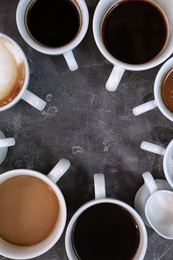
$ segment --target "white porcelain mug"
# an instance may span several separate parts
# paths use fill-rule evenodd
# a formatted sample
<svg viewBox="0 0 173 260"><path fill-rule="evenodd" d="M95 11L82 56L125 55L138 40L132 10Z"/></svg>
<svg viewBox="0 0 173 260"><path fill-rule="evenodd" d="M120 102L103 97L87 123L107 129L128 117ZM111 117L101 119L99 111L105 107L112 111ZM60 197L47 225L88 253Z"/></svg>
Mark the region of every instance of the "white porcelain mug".
<svg viewBox="0 0 173 260"><path fill-rule="evenodd" d="M59 212L57 222L54 228L47 238L37 244L26 246L14 245L6 241L0 236L0 255L8 258L17 259L28 259L36 257L43 254L51 248L58 241L62 234L64 230L66 222L67 214L67 210L65 200L63 195L60 189L56 184L60 177L68 170L70 166L70 162L66 159L61 159L50 172L47 176L39 172L33 170L23 169L17 169L6 172L0 175L0 188L1 190L1 185L5 184L6 182L18 177L31 177L43 182L44 184L48 186L49 190L53 191L58 202ZM22 205L22 199L27 195L28 185L24 185L25 189L21 192L24 194L22 198L20 196L19 198ZM38 209L35 211L42 209L40 205L38 205ZM1 195L2 193L4 191L0 190ZM24 211L25 207L22 207ZM3 199L1 197L0 201ZM33 205L27 207L32 207ZM30 209L26 207L28 210ZM9 186L12 187L14 186ZM6 196L7 197L8 193ZM0 219L1 221L1 216Z"/></svg>
<svg viewBox="0 0 173 260"><path fill-rule="evenodd" d="M159 189L156 182L155 181L152 176L149 172L145 172L143 175L144 180L147 187L149 191L149 196L143 209L145 213L146 218L150 226L151 227L161 236L167 239L173 239L173 206L172 208L173 202L173 191L172 191L165 189Z"/></svg>
<svg viewBox="0 0 173 260"><path fill-rule="evenodd" d="M173 139L168 145L166 148L162 147L162 146L151 143L152 142L143 141L140 146L143 150L157 154L163 156L163 168L166 179L171 187L173 188Z"/></svg>
<svg viewBox="0 0 173 260"><path fill-rule="evenodd" d="M59 47L52 47L46 46L37 42L30 34L27 29L25 22L25 17L26 11L29 5L33 2L36 2L33 0L20 0L17 7L16 18L18 30L23 38L27 43L29 45L34 49L42 53L50 55L63 55L66 61L68 66L71 71L76 71L74 70L78 69L78 65L74 56L72 50L78 46L83 39L87 31L89 22L89 15L87 6L84 0L71 0L73 4L73 2L78 5L78 7L80 10L81 22L79 31L77 34L70 42L63 46Z"/></svg>
<svg viewBox="0 0 173 260"><path fill-rule="evenodd" d="M141 64L130 64L123 62L119 60L109 53L109 52L105 47L102 39L101 32L101 25L104 18L105 13L113 6L125 1L121 0L110 0L106 1L104 0L100 0L95 10L93 21L93 32L95 41L98 48L102 54L109 62L113 64L113 69L106 83L106 89L109 91L115 91L117 88L123 75L126 70L135 71L140 71L149 69L154 67L165 61L173 52L173 33L172 29L173 23L173 12L172 10L173 0L157 0L145 1L154 4L159 8L164 15L166 21L167 19L168 33L166 43L160 53L156 57L149 61ZM127 43L127 49L129 48Z"/></svg>
<svg viewBox="0 0 173 260"><path fill-rule="evenodd" d="M15 145L15 141L14 137L6 138L3 132L0 129L0 165L2 164L6 157L8 151L8 147L13 146Z"/></svg>
<svg viewBox="0 0 173 260"><path fill-rule="evenodd" d="M154 100L149 101L138 106L134 108L133 109L133 113L136 117L137 116L144 113L149 111L157 107L164 116L170 120L173 121L173 114L166 106L163 101L161 94L161 84L163 77L167 71L169 71L170 68L173 67L173 58L170 58L164 63L158 72L155 79L154 86Z"/></svg>
<svg viewBox="0 0 173 260"><path fill-rule="evenodd" d="M144 180L144 184L140 187L135 196L134 202L134 206L136 210L139 214L143 220L146 226L151 227L146 217L145 212L145 207L146 203L154 189L155 189L155 191L157 186L157 190L172 190L172 188L166 180L160 179L153 180L153 178L150 172L146 172L142 174L142 176Z"/></svg>
<svg viewBox="0 0 173 260"><path fill-rule="evenodd" d="M1 85L0 92L1 95L0 100L0 112L12 107L22 99L37 109L42 111L46 105L46 102L28 90L29 80L30 75L28 62L24 53L18 44L11 38L4 34L0 33L0 75L1 73L0 84Z"/></svg>
<svg viewBox="0 0 173 260"><path fill-rule="evenodd" d="M145 226L141 218L138 214L132 207L125 203L119 200L108 198L106 196L105 179L103 174L94 174L95 199L88 202L78 209L71 219L69 223L66 231L65 240L65 244L67 255L70 260L74 260L83 259L81 255L77 256L77 254L81 254L79 250L79 244L77 250L74 247L74 228L79 227L77 232L81 232L80 233L80 236L75 235L77 239L79 239L78 243L83 243L84 252L85 256L85 259L121 259L119 258L127 259L142 260L145 255L147 247L147 234ZM121 239L121 243L123 244L123 248L121 254L125 254L123 253L126 252L126 248L135 238L132 239L130 229L128 227L122 239L122 232L120 237L118 231L118 230L114 228L114 224L117 220L116 217L119 211L114 212L114 208L116 209L120 209L131 218L135 221L138 227L139 235L139 244L130 259L129 255L125 255L118 257L116 255L119 248L117 247L115 242L112 237L112 233ZM112 245L114 252L114 256L108 254L113 250L106 247L106 242ZM92 230L98 227L99 225L99 230L96 231L96 236L98 235L97 240L94 234L90 234ZM93 210L97 212L97 208L99 213L98 215L93 216ZM120 224L118 221L117 225L123 230L122 223ZM84 234L82 229L80 230L80 226L81 222L84 229ZM89 211L90 221L87 221ZM106 207L103 211L100 207ZM106 216L102 219L102 213ZM128 237L127 233L130 234L128 239L125 238ZM105 233L103 232L107 232L107 234L104 238ZM127 224L128 220L126 219L125 223ZM95 255L94 253L96 249L97 253ZM109 219L112 218L112 223ZM112 225L109 225L110 221ZM85 217L87 213L87 218ZM101 218L102 220L99 222ZM86 243L82 242L86 241Z"/></svg>

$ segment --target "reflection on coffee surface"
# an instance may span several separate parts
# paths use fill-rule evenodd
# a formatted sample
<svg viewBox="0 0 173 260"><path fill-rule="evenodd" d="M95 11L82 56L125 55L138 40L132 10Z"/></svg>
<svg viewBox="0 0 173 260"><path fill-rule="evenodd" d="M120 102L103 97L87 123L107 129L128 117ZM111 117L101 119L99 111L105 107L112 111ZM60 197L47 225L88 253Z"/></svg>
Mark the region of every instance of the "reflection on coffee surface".
<svg viewBox="0 0 173 260"><path fill-rule="evenodd" d="M173 67L171 67L163 76L162 80L161 81L161 95L164 103L167 108L173 113Z"/></svg>
<svg viewBox="0 0 173 260"><path fill-rule="evenodd" d="M0 38L0 107L2 107L6 105L12 101L19 93L23 86L25 79L25 72L26 74L24 61L19 51L8 39L1 37Z"/></svg>
<svg viewBox="0 0 173 260"><path fill-rule="evenodd" d="M163 48L166 42L168 30L167 25L165 18L160 9L148 1L138 0L134 0L128 1L124 0L114 4L106 13L103 21L101 31L104 44L106 48L110 53L113 56L121 61L131 64L141 64L147 62L151 60L158 55Z"/></svg>
<svg viewBox="0 0 173 260"><path fill-rule="evenodd" d="M57 198L53 190L45 183L41 180L35 177L22 175L22 176L13 177L0 184L0 238L12 244L20 246L29 246L34 245L46 239L50 235L57 223L59 216L59 203Z"/></svg>
<svg viewBox="0 0 173 260"><path fill-rule="evenodd" d="M77 220L73 228L72 237L72 243L75 253L79 259L84 260L93 260L100 259L98 260L113 259L124 259L129 260L133 258L138 248L140 240L139 228L135 220L127 210L120 206L115 204L109 203L100 203L89 208L82 213Z"/></svg>
<svg viewBox="0 0 173 260"><path fill-rule="evenodd" d="M80 29L81 23L80 10L76 2L72 0L36 0L31 2L26 12L25 19L26 27L31 37L33 37L35 41L43 45L50 47L60 47L65 45L71 42L77 35Z"/></svg>

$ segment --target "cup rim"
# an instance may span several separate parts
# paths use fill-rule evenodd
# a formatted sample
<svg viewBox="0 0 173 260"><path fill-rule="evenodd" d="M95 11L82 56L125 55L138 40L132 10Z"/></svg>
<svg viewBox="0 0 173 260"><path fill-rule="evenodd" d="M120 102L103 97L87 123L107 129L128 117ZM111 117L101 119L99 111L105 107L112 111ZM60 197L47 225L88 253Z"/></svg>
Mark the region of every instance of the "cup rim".
<svg viewBox="0 0 173 260"><path fill-rule="evenodd" d="M23 51L22 49L17 42L7 35L3 33L0 32L0 38L3 38L7 40L12 43L19 52L24 62L25 66L25 80L23 85L20 91L16 97L9 103L1 107L0 108L0 112L8 109L12 107L17 103L19 102L28 86L30 74L29 76L29 67L28 62L26 56Z"/></svg>
<svg viewBox="0 0 173 260"><path fill-rule="evenodd" d="M60 224L57 225L52 232L50 236L41 242L33 246L23 247L10 245L10 244L4 241L0 238L0 254L6 257L13 259L28 259L36 257L41 255L45 253L55 245L60 238L64 230L66 224L67 216L67 209L65 200L61 190L60 189L54 182L45 175L40 172L34 170L24 169L15 169L2 173L0 176L0 181L1 183L12 177L23 175L27 175L35 177L40 179L45 182L52 188L56 195L60 204L61 209L62 207L60 218ZM10 246L10 251L9 249Z"/></svg>
<svg viewBox="0 0 173 260"><path fill-rule="evenodd" d="M166 148L166 149L163 160L163 166L164 172L166 179L171 187L173 188L173 178L172 178L173 176L170 176L169 172L169 168L168 168L170 164L169 161L170 158L169 158L171 154L171 149L173 153L173 138L169 143L167 147Z"/></svg>
<svg viewBox="0 0 173 260"><path fill-rule="evenodd" d="M25 11L28 5L31 1L32 0L20 0L17 6L16 15L16 21L18 30L22 37L28 45L37 51L45 54L52 55L60 55L72 50L82 41L87 31L89 23L89 14L87 6L84 0L75 0L77 4L78 4L81 11L82 17L82 23L80 31L78 33L72 41L64 46L60 47L55 47L55 48L42 45L33 40L27 31L24 20L25 15Z"/></svg>
<svg viewBox="0 0 173 260"><path fill-rule="evenodd" d="M102 41L100 33L100 25L103 17L107 10L113 5L121 1L122 0L109 0L107 1L99 1L96 7L93 18L93 33L96 44L98 48L104 57L111 63L115 66L118 66L124 69L134 71L140 71L149 69L155 67L163 62L171 55L173 50L172 45L171 43L170 45L170 39L169 30L170 32L169 19L168 14L164 11L160 3L147 0L150 2L154 5L158 7L164 15L165 19L167 20L168 30L168 34L167 39L162 49L158 55L148 62L147 62L140 64L132 64L123 62L117 59L110 54L105 47Z"/></svg>
<svg viewBox="0 0 173 260"><path fill-rule="evenodd" d="M85 203L76 211L70 220L67 227L65 235L65 246L67 255L69 259L70 260L78 260L72 248L72 246L70 240L72 230L73 226L77 219L85 210L94 205L104 203L111 203L117 205L118 205L124 208L134 217L137 224L141 233L141 235L139 245L136 253L134 257L134 260L143 260L144 257L147 249L147 245L148 241L146 228L142 219L138 213L131 206L124 202L116 199L108 198L104 198L102 199L95 199ZM142 250L141 251L141 252L138 251Z"/></svg>
<svg viewBox="0 0 173 260"><path fill-rule="evenodd" d="M151 194L146 203L145 206L144 213L145 211L146 218L151 227L152 228L154 229L156 233L157 233L161 236L167 239L173 239L173 237L169 237L165 235L163 235L160 231L156 230L152 223L151 222L148 216L148 211L147 209L148 205L153 198L154 197L159 193L168 193L172 195L173 198L173 191L169 190L165 190L165 189L163 190L158 190L156 191L152 194Z"/></svg>
<svg viewBox="0 0 173 260"><path fill-rule="evenodd" d="M157 105L159 109L165 117L172 121L173 121L173 114L165 105L162 99L161 94L161 85L160 83L165 72L166 73L172 66L173 68L173 57L171 57L164 62L161 67L157 73L154 83L154 95Z"/></svg>

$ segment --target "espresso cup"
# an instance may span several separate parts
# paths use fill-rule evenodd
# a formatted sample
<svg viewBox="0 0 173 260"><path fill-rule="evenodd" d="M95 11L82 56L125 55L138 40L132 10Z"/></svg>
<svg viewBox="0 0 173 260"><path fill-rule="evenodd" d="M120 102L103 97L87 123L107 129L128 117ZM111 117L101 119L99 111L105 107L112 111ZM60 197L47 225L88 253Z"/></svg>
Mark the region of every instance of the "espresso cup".
<svg viewBox="0 0 173 260"><path fill-rule="evenodd" d="M80 44L84 37L87 31L89 22L89 18L88 9L86 4L84 0L63 0L59 1L53 0L49 1L39 0L20 0L18 4L16 15L17 26L20 33L24 40L34 49L42 53L50 55L63 55L67 63L70 70L73 71L77 69L78 65L73 54L72 50Z"/></svg>
<svg viewBox="0 0 173 260"><path fill-rule="evenodd" d="M173 206L172 208L173 200L173 192L169 190L163 189L159 189L156 182L153 178L150 172L145 172L143 175L144 180L145 184L147 187L149 192L149 196L146 202L147 203L142 206L144 206L143 210L144 210L146 218L151 228L152 228L161 236L167 239L173 239Z"/></svg>
<svg viewBox="0 0 173 260"><path fill-rule="evenodd" d="M145 214L145 207L146 203L153 192L153 190L171 190L172 192L172 189L168 182L166 180L160 179L153 180L153 178L150 172L146 172L142 174L143 180L144 178L144 184L140 187L135 196L134 202L134 206L136 210L144 221L145 225L151 228L151 226L148 221Z"/></svg>
<svg viewBox="0 0 173 260"><path fill-rule="evenodd" d="M143 150L157 154L163 156L163 168L165 177L171 187L173 188L173 139L168 145L166 148L162 147L162 146L151 143L152 142L143 141L140 146Z"/></svg>
<svg viewBox="0 0 173 260"><path fill-rule="evenodd" d="M62 193L56 183L63 174L67 171L70 166L70 162L66 159L61 159L55 166L47 176L37 171L25 169L17 169L6 172L0 175L0 255L5 257L15 259L27 259L36 257L46 252L58 241L62 234L65 226L67 214L66 204Z"/></svg>
<svg viewBox="0 0 173 260"><path fill-rule="evenodd" d="M68 225L65 236L65 244L67 255L69 260L88 259L92 260L99 259L99 260L106 259L126 259L143 260L147 247L147 234L145 226L141 218L133 208L127 204L119 200L108 198L106 198L105 180L103 174L94 174L95 199L89 202L88 202L78 209L71 219Z"/></svg>
<svg viewBox="0 0 173 260"><path fill-rule="evenodd" d="M137 116L153 109L157 107L158 107L161 113L167 118L172 121L173 121L173 104L172 106L173 100L172 94L173 90L173 71L172 73L173 67L173 58L170 58L164 63L158 72L155 79L154 86L154 100L149 101L134 108L133 109L133 113L136 117Z"/></svg>
<svg viewBox="0 0 173 260"><path fill-rule="evenodd" d="M172 28L173 24L173 13L172 8L173 0L150 1L142 0L137 1L109 0L100 0L95 10L93 21L93 32L95 41L98 48L102 54L114 67L106 83L106 89L109 91L115 91L117 88L123 75L126 70L135 71L140 71L149 69L154 67L165 61L173 52L173 32ZM159 26L155 28L155 23Z"/></svg>
<svg viewBox="0 0 173 260"><path fill-rule="evenodd" d="M5 34L0 33L0 91L0 112L12 107L22 99L37 109L41 111L45 108L46 102L28 90L29 80L30 75L29 70L29 66L25 54L16 42Z"/></svg>
<svg viewBox="0 0 173 260"><path fill-rule="evenodd" d="M0 129L0 165L2 164L6 157L8 151L8 147L16 145L15 144L15 139L13 137L7 138L6 138L4 134Z"/></svg>

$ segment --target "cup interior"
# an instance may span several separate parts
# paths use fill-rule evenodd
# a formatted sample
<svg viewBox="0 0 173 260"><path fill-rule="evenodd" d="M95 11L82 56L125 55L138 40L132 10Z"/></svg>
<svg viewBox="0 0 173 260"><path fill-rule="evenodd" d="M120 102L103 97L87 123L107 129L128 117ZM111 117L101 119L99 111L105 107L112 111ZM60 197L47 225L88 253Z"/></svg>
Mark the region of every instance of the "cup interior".
<svg viewBox="0 0 173 260"><path fill-rule="evenodd" d="M20 91L16 97L12 99L12 101L5 105L1 107L0 106L0 111L4 111L4 110L8 109L14 105L20 100L28 85L29 81L29 67L28 62L25 55L23 51L20 47L13 39L6 35L2 33L0 33L0 39L6 40L8 45L9 50L12 49L12 54L14 51L14 55L16 55L16 59L21 59L23 61L25 68L24 67L25 72L25 76L23 85Z"/></svg>
<svg viewBox="0 0 173 260"><path fill-rule="evenodd" d="M46 252L58 241L61 236L65 226L67 215L67 213L66 204L63 196L62 193L56 184L51 181L48 177L38 172L31 170L24 169L21 169L17 170L11 170L13 171L6 172L0 176L0 182L2 183L12 177L17 176L23 175L32 176L40 179L50 186L50 187L54 192L56 195L59 202L60 208L60 213L57 224L51 234L46 239L39 243L35 245L31 246L20 246L12 245L0 238L0 252L4 257L16 259L28 259L36 257Z"/></svg>
<svg viewBox="0 0 173 260"><path fill-rule="evenodd" d="M166 41L164 46L161 51L156 57L149 61L145 63L141 64L129 64L121 61L115 58L108 52L103 43L102 38L100 31L101 25L104 18L105 14L111 7L112 6L117 4L123 0L119 0L111 1L113 0L109 0L107 1L100 1L97 6L94 14L93 23L93 30L94 38L98 48L104 57L113 64L128 70L137 71L149 69L158 65L163 62L172 54L173 47L173 35L171 31L172 25L173 25L173 21L171 7L169 0L163 1L151 1L152 3L153 4L157 6L163 14L167 23L168 31L168 33ZM127 49L128 47L128 42L127 44Z"/></svg>
<svg viewBox="0 0 173 260"><path fill-rule="evenodd" d="M173 114L165 105L162 99L161 92L161 83L164 75L173 65L173 58L170 58L164 63L158 72L155 79L154 86L154 94L158 107L160 110L164 115L166 117L170 120L173 121Z"/></svg>
<svg viewBox="0 0 173 260"><path fill-rule="evenodd" d="M158 233L162 236L166 238L171 239L173 238L173 207L169 206L173 204L173 193L170 191L165 190L161 190L154 193L149 199L146 204L145 210L146 216L150 224L155 230Z"/></svg>
<svg viewBox="0 0 173 260"><path fill-rule="evenodd" d="M136 260L141 260L143 259L146 252L147 244L147 235L145 226L142 220L138 214L135 210L125 203L118 200L111 199L107 198L103 199L99 199L91 201L85 204L80 208L77 211L73 216L70 221L67 228L65 238L65 244L66 250L69 260L76 260L78 259L75 253L73 248L72 235L74 226L76 222L83 212L84 212L91 207L99 204L106 203L110 203L114 205L117 205L122 207L130 213L130 214L135 220L139 228L140 237L140 241L138 247L138 248L133 259Z"/></svg>
<svg viewBox="0 0 173 260"><path fill-rule="evenodd" d="M30 35L26 27L25 22L25 16L28 5L32 2L29 0L20 0L17 7L16 16L16 20L18 29L20 33L23 38L27 43L29 45L34 49L42 53L52 55L57 55L65 53L70 50L72 50L81 42L85 35L87 31L89 22L89 15L88 11L87 6L84 0L71 0L74 1L75 5L79 5L78 6L80 10L81 22L80 29L78 33L74 39L69 43L61 47L48 47L40 44L33 39Z"/></svg>

